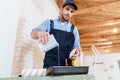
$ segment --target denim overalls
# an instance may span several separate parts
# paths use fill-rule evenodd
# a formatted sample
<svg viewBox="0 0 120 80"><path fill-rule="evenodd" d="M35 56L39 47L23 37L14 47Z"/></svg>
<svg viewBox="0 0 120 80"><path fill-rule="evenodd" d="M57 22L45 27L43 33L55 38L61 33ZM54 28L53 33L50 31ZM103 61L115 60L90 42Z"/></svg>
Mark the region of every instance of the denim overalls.
<svg viewBox="0 0 120 80"><path fill-rule="evenodd" d="M72 24L70 32L62 31L63 30L54 29L54 23L51 19L50 21L50 34L53 34L56 40L59 44L59 47L56 47L51 50L47 52L46 52L44 60L44 64L43 68L47 68L53 66L65 66L66 64L66 60L67 58L67 62L68 66L71 66L71 60L67 57L69 57L69 54L73 48L74 43L75 39L73 32L74 28L74 27Z"/></svg>

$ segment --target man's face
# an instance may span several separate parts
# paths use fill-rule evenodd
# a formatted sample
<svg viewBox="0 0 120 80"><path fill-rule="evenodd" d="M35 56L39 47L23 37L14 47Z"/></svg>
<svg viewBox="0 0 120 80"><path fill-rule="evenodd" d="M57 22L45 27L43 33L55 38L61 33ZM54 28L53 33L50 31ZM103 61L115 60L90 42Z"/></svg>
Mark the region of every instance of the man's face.
<svg viewBox="0 0 120 80"><path fill-rule="evenodd" d="M74 11L75 11L73 6L71 5L66 5L65 7L61 9L60 13L62 20L66 21L69 20L72 15L73 15Z"/></svg>

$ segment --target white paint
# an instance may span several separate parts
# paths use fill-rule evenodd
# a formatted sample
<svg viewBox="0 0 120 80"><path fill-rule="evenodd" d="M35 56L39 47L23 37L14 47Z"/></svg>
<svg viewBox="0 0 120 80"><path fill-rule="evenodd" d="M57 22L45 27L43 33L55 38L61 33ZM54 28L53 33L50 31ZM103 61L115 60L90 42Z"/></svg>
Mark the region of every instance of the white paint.
<svg viewBox="0 0 120 80"><path fill-rule="evenodd" d="M101 57L103 61L106 65L108 68L108 66L112 67L113 65L113 68L111 68L113 78L115 78L112 80L120 80L120 76L119 78L120 72L117 61L120 60L120 53L112 53L114 54L109 54L101 55ZM104 71L104 66L101 65L103 64L96 64L96 65L93 70L94 71L94 75L96 79L97 80L109 80L107 77L106 73ZM94 60L94 56L89 56L85 57L85 65L90 66L89 70L89 74L93 74L92 71L92 67L91 66Z"/></svg>
<svg viewBox="0 0 120 80"><path fill-rule="evenodd" d="M56 3L55 5L55 0L45 0L43 1L44 5L44 14L45 12L44 16L45 20L46 18L51 19L57 18L56 17L60 14L58 13L59 9L57 7ZM54 5L54 6L53 7L53 5Z"/></svg>
<svg viewBox="0 0 120 80"><path fill-rule="evenodd" d="M28 14L30 18L33 22L34 23L30 22L34 25L34 24L36 25L40 24L43 20L48 19L46 18L52 19L58 16L58 10L57 6L54 1L54 0L0 0L0 77L10 77L11 73L12 67L13 58L15 45L17 29L18 24L18 20L20 16L20 12L22 7L26 7L25 8L29 6L29 5L24 6L21 5L21 2L23 1L27 2L27 1L29 2L34 1L38 1L38 4L43 4L38 6L41 6L39 7L35 6L36 8L33 7L32 11L31 8L31 7L27 10L31 10L30 13ZM36 9L37 7L38 11L36 10L37 14L36 12L37 15L36 16L34 13L34 9ZM26 55L26 57L31 57L30 55ZM34 3L30 3L30 5L33 5L34 5ZM28 65L26 66L30 67L33 65ZM28 61L28 59L24 60L27 61ZM30 26L29 32L31 28ZM28 32L24 33L26 34ZM34 14L35 16L34 18ZM34 27L36 27L35 25ZM28 29L27 27L26 31L27 29ZM47 5L49 6L46 6ZM33 28L33 25L32 27Z"/></svg>
<svg viewBox="0 0 120 80"><path fill-rule="evenodd" d="M0 0L0 77L9 77L11 73L12 63L14 51L16 36L16 32L18 23L18 19L19 17L21 0Z"/></svg>
<svg viewBox="0 0 120 80"><path fill-rule="evenodd" d="M80 66L84 66L84 56L82 50L80 53Z"/></svg>

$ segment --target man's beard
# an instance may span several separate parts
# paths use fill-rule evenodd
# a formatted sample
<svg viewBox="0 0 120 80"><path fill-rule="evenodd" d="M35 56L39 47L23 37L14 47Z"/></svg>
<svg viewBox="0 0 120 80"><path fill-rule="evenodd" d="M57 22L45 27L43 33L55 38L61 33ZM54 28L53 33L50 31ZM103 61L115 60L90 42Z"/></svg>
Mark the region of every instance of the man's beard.
<svg viewBox="0 0 120 80"><path fill-rule="evenodd" d="M62 18L64 21L67 21L71 18L69 16L65 15L63 15Z"/></svg>

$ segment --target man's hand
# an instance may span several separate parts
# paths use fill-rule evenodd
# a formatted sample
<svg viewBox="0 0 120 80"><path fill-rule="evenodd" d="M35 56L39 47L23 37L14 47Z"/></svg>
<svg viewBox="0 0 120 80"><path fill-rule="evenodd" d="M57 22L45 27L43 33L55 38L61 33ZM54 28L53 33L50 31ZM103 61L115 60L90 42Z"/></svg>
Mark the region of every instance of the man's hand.
<svg viewBox="0 0 120 80"><path fill-rule="evenodd" d="M72 56L69 56L69 59L73 60L77 59L78 56L79 58L80 54L80 49L79 48L75 48L75 51Z"/></svg>
<svg viewBox="0 0 120 80"><path fill-rule="evenodd" d="M38 34L38 39L39 43L45 44L49 41L50 35L48 32L43 31L39 31Z"/></svg>

